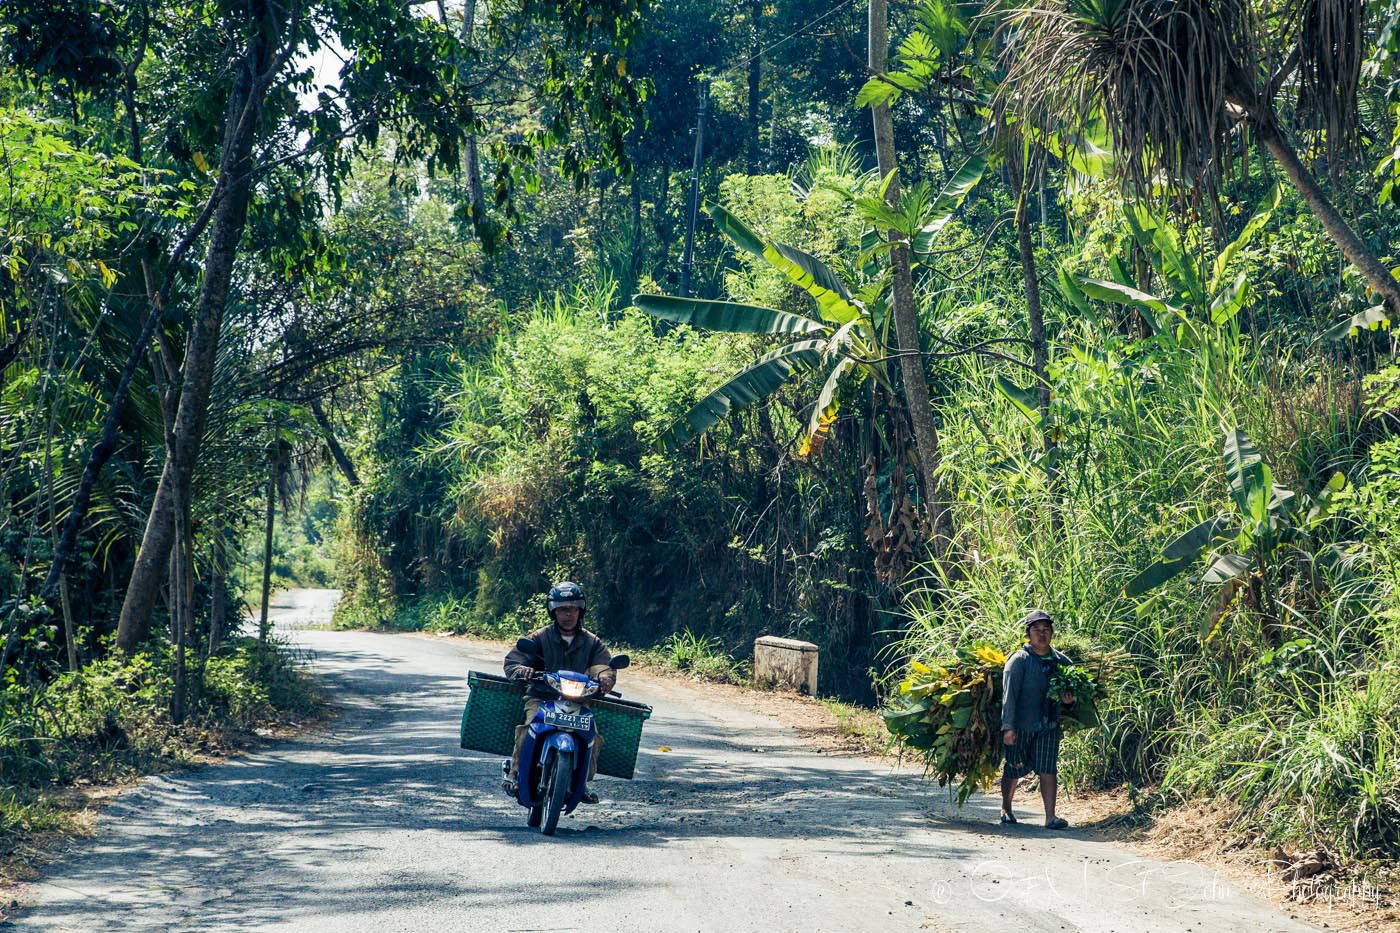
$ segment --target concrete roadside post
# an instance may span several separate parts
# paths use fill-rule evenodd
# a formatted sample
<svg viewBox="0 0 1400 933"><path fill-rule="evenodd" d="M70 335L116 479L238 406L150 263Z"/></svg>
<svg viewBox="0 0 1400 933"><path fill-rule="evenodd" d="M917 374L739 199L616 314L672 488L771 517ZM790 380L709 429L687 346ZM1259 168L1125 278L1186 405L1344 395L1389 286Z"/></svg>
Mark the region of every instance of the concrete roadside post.
<svg viewBox="0 0 1400 933"><path fill-rule="evenodd" d="M753 678L755 685L763 688L790 687L808 695L816 696L818 677L818 646L808 642L771 636L763 636L755 640L754 653Z"/></svg>

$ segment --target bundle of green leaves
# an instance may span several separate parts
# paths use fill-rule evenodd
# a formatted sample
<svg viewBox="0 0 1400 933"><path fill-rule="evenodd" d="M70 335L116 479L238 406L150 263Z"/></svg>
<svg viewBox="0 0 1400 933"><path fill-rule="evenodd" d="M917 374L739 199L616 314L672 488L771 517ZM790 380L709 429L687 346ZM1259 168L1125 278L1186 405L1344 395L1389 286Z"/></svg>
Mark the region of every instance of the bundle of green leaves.
<svg viewBox="0 0 1400 933"><path fill-rule="evenodd" d="M1100 724L1096 702L1107 695L1106 686L1079 665L1058 665L1051 676L1049 684L1051 696L1069 693L1074 696L1074 703L1061 711L1061 727L1068 733L1083 728L1092 728Z"/></svg>
<svg viewBox="0 0 1400 933"><path fill-rule="evenodd" d="M933 665L911 660L908 673L882 714L893 741L902 748L912 749L924 758L929 775L936 778L940 787L957 782L957 802L961 806L976 788L989 789L999 773L1001 756L1002 673L1008 656L990 643L978 643L959 648L954 658ZM1067 691L1075 696L1074 704L1062 712L1062 727L1069 732L1099 726L1098 701L1107 696L1108 659L1096 657L1084 665L1059 665L1049 681L1052 697Z"/></svg>
<svg viewBox="0 0 1400 933"><path fill-rule="evenodd" d="M908 676L901 682L889 708L882 713L893 740L903 748L913 749L923 756L928 772L937 778L940 788L960 779L956 799L961 806L977 787L989 788L998 771L999 759L996 739L1000 732L1002 677L1006 654L986 643L964 647L949 661L932 665L911 661Z"/></svg>

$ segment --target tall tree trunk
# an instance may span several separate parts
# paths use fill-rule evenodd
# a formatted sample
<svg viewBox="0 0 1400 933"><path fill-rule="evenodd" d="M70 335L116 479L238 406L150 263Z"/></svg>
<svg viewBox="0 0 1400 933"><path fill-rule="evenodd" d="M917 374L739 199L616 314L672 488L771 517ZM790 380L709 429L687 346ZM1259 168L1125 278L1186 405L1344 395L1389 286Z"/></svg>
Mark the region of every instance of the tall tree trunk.
<svg viewBox="0 0 1400 933"><path fill-rule="evenodd" d="M480 230L486 219L486 207L481 177L477 136L474 130L467 134L465 149L465 170L467 175L470 211L473 224ZM476 8L476 0L467 0L463 8L463 20L460 36L462 45L470 51L473 43ZM457 85L460 87L466 83L465 64L459 61L457 63ZM440 7L445 23L445 10Z"/></svg>
<svg viewBox="0 0 1400 933"><path fill-rule="evenodd" d="M760 134L759 130L762 56L760 24L763 14L764 0L751 0L749 7L750 37L747 83L747 124L746 169L749 174L756 174L759 158Z"/></svg>
<svg viewBox="0 0 1400 933"><path fill-rule="evenodd" d="M937 475L941 457L930 397L922 360L908 246L898 239L890 254L893 274L892 302L906 406L912 423L920 474L919 478L932 535L933 557L941 563L951 549L953 534L951 508ZM897 164L891 112L887 104L872 107L875 145L881 178L891 178L886 193L887 201L893 210L898 210L900 197ZM869 0L869 66L873 74L885 73L888 48L887 13L886 0ZM891 237L901 237L897 232L890 231Z"/></svg>
<svg viewBox="0 0 1400 933"><path fill-rule="evenodd" d="M1030 337L1042 434L1043 458L1050 498L1050 523L1052 532L1058 531L1059 519L1057 504L1058 488L1058 471L1055 461L1058 447L1050 414L1050 387L1047 374L1048 352L1038 274L1036 269L1030 215L1030 187L1028 175L1034 163L1022 164L1023 146L1016 140L1009 161L1016 202L1015 220L1017 228L1019 254L1026 294Z"/></svg>
<svg viewBox="0 0 1400 933"><path fill-rule="evenodd" d="M159 485L125 597L117 631L117 648L130 655L145 638L173 535L175 502L188 502L191 482L203 433L223 317L239 243L246 221L254 162L252 154L266 83L262 76L272 57L272 39L267 30L257 30L239 66L227 109L220 181L226 189L213 214L204 266L204 278L187 342L172 449L168 449Z"/></svg>
<svg viewBox="0 0 1400 933"><path fill-rule="evenodd" d="M631 280L629 287L634 286L641 274L644 246L644 233L642 219L642 197L641 184L642 172L634 170L628 180L631 239L629 254L629 276Z"/></svg>
<svg viewBox="0 0 1400 933"><path fill-rule="evenodd" d="M703 162L706 112L708 108L708 80L703 78L698 83L697 121L694 139L691 179L687 212L687 225L681 267L680 293L682 297L689 297L693 259L693 248L699 203L700 174Z"/></svg>
<svg viewBox="0 0 1400 933"><path fill-rule="evenodd" d="M54 557L41 592L45 601L51 601L63 574L70 570L76 554L78 538L90 508L92 492L105 464L116 451L120 438L121 420L135 375L160 324L174 284L174 271L183 264L185 255L206 229L223 198L224 186L220 182L210 197L200 215L171 253L169 267L171 271L160 290L153 295L141 330L131 348L108 406L99 440L91 449L55 550Z"/></svg>
<svg viewBox="0 0 1400 933"><path fill-rule="evenodd" d="M669 222L668 207L671 172L669 165L661 164L656 200L654 204L652 221L657 243L656 267L663 270L669 268L669 251L672 227Z"/></svg>
<svg viewBox="0 0 1400 933"><path fill-rule="evenodd" d="M258 633L259 648L266 648L270 632L269 609L277 488L277 454L275 437L269 449L269 474L267 482L267 494L265 514L265 529L261 594L261 610Z"/></svg>
<svg viewBox="0 0 1400 933"><path fill-rule="evenodd" d="M188 523L183 501L175 505L175 540L170 556L169 583L169 599L171 635L175 650L174 681L171 708L172 721L178 725L184 722L186 714L187 688L186 635L188 629L187 618L190 611L190 589L186 572L185 554L189 546L188 535Z"/></svg>
<svg viewBox="0 0 1400 933"><path fill-rule="evenodd" d="M1302 162L1291 144L1285 137L1271 109L1261 113L1251 113L1252 124L1259 138L1270 152L1348 261L1363 273L1371 287L1380 295L1389 315L1394 319L1400 314L1400 284L1350 226L1328 198L1314 176Z"/></svg>
<svg viewBox="0 0 1400 933"><path fill-rule="evenodd" d="M43 496L47 506L51 538L56 554L59 541L56 500L53 487L54 475L52 456L59 407L56 398L50 406L44 449L43 466ZM76 629L73 618L67 578L60 567L58 575L58 591L69 671L76 672L79 668L80 662L76 641ZM50 337L43 397L45 401L54 380L59 305L56 301L52 333Z"/></svg>

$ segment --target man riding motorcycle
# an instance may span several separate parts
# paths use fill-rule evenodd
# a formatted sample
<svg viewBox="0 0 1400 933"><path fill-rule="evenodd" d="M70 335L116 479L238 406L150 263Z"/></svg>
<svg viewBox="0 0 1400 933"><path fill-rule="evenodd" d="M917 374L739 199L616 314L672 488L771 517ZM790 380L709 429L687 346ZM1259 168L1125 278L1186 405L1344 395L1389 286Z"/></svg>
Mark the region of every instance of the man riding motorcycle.
<svg viewBox="0 0 1400 933"><path fill-rule="evenodd" d="M574 582L564 581L551 586L546 598L546 609L553 623L530 634L526 639L534 646L528 654L518 645L508 653L504 662L504 674L513 679L528 680L536 674L566 670L584 673L601 685L600 695L604 695L615 686L616 673L610 666L611 656L599 637L581 627L581 619L586 608L583 590ZM516 795L521 750L528 732L528 725L541 705L542 697L534 695L537 689L533 684L525 697L523 725L517 725L509 774L502 780L502 788L510 795ZM593 751L589 758L588 781L594 778L603 740L601 735L595 735ZM599 800L590 787L584 792L583 803L595 803Z"/></svg>

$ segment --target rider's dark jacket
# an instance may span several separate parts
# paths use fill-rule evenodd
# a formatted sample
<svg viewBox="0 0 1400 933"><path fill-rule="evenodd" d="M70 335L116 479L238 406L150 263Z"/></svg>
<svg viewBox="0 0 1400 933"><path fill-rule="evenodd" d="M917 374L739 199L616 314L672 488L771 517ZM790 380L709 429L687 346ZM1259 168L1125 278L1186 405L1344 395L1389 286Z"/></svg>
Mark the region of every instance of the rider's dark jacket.
<svg viewBox="0 0 1400 933"><path fill-rule="evenodd" d="M507 677L518 680L521 676L521 669L526 667L545 672L568 670L585 673L594 679L611 664L611 656L600 638L579 626L570 643L566 643L555 625L551 624L532 633L527 637L534 647L528 654L518 647L511 650L505 658L504 672Z"/></svg>

